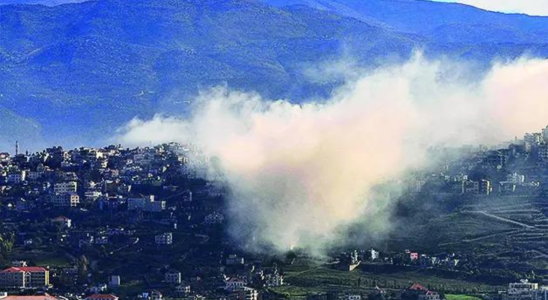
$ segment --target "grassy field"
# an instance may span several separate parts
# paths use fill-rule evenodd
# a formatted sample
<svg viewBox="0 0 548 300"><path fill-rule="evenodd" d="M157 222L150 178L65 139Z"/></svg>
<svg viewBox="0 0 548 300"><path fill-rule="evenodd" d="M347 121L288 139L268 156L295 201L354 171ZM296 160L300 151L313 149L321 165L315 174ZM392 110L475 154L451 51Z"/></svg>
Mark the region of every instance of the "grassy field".
<svg viewBox="0 0 548 300"><path fill-rule="evenodd" d="M27 261L32 264L40 266L61 267L67 267L71 266L72 260L65 252L61 250L54 247L53 249L38 249L30 251L23 251L15 249L13 257L14 260L22 260Z"/></svg>
<svg viewBox="0 0 548 300"><path fill-rule="evenodd" d="M372 291L376 286L395 293L415 283L419 283L433 290L454 293L450 295L458 295L468 293L483 293L487 292L492 293L503 288L502 286L493 286L480 283L456 279L443 278L435 276L427 272L415 271L399 271L385 272L381 271L369 272L359 269L352 272L343 271L335 269L329 266L321 265L316 265L312 264L304 265L289 266L284 269L286 286L272 288L272 291L286 296L291 299L303 299L309 295L336 290L341 291L366 295ZM474 300L476 299L455 298L449 300Z"/></svg>
<svg viewBox="0 0 548 300"><path fill-rule="evenodd" d="M123 283L116 291L117 296L121 297L122 299L131 295L134 295L146 290L146 286L144 285L142 281L139 281L135 280L125 283Z"/></svg>
<svg viewBox="0 0 548 300"><path fill-rule="evenodd" d="M477 297L461 294L447 294L445 295L447 300L480 300L482 299Z"/></svg>
<svg viewBox="0 0 548 300"><path fill-rule="evenodd" d="M494 268L509 269L521 272L520 276L532 269L537 274L537 278L548 282L548 274L545 270L548 266L548 202L534 197L494 196L468 199L452 199L454 208L450 211L436 210L435 214L425 209L426 217L410 220L399 230L400 234L389 243L389 249L398 251L409 249L423 253L433 254L445 252L458 254L474 260L479 263L472 268L476 268L481 264L481 268Z"/></svg>

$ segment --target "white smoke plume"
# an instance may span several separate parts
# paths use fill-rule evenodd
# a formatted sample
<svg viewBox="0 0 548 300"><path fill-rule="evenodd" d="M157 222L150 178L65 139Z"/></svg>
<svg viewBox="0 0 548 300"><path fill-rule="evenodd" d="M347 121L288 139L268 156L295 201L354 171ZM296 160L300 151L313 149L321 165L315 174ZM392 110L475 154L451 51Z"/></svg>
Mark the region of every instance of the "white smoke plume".
<svg viewBox="0 0 548 300"><path fill-rule="evenodd" d="M329 100L313 101L298 105L286 100L269 101L256 94L232 91L222 87L202 93L195 102L191 115L187 117L164 117L159 115L150 120L135 119L119 130L118 141L126 145L146 145L173 141L198 145L207 156L214 158L232 192L228 203L231 234L242 246L252 250L274 249L282 252L298 246L320 254L328 246L344 240L346 227L357 222L363 224L363 234L369 236L386 234L390 230L392 201L389 196L375 192L377 186L398 177L411 168L421 167L428 161L425 155L429 146L500 142L529 131L536 131L548 124L548 60L522 59L507 63L495 64L490 71L475 80L461 80L471 73L453 63L426 60L419 55L407 63L368 72L337 90Z"/></svg>

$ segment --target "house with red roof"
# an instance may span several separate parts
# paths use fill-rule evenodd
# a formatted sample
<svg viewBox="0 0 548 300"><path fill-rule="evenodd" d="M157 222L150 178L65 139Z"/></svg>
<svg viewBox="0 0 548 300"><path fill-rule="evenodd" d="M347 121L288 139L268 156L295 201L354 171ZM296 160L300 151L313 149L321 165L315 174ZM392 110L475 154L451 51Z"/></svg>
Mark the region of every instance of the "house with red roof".
<svg viewBox="0 0 548 300"><path fill-rule="evenodd" d="M41 295L9 295L6 293L0 293L0 300L58 300L58 298L57 298L46 293L47 294Z"/></svg>
<svg viewBox="0 0 548 300"><path fill-rule="evenodd" d="M72 224L72 220L68 218L63 216L60 216L55 218L51 221L55 224L59 224L61 227L62 228L70 228Z"/></svg>
<svg viewBox="0 0 548 300"><path fill-rule="evenodd" d="M49 271L42 267L30 267L27 266L23 267L13 267L0 271L0 287L7 288L43 288L49 286Z"/></svg>
<svg viewBox="0 0 548 300"><path fill-rule="evenodd" d="M422 285L420 284L415 283L408 288L402 293L401 298L403 300L440 300L440 296L437 292L431 291Z"/></svg>
<svg viewBox="0 0 548 300"><path fill-rule="evenodd" d="M403 300L439 300L439 294L432 292L422 285L417 283L415 283L406 289L401 295L401 299ZM432 293L438 294L438 298L436 299Z"/></svg>
<svg viewBox="0 0 548 300"><path fill-rule="evenodd" d="M417 283L416 283L412 285L407 289L410 290L419 291L423 291L425 292L429 290L422 285Z"/></svg>

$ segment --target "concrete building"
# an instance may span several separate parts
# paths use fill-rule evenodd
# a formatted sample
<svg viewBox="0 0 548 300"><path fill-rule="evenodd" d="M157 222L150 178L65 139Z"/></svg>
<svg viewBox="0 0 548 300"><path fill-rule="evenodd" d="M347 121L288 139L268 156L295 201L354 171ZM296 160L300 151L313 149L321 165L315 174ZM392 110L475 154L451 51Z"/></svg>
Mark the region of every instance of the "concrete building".
<svg viewBox="0 0 548 300"><path fill-rule="evenodd" d="M231 278L225 281L225 290L230 291L232 292L242 288L245 287L246 283L244 280L237 278Z"/></svg>
<svg viewBox="0 0 548 300"><path fill-rule="evenodd" d="M418 300L440 300L440 296L439 293L432 291L427 291L426 293L419 295Z"/></svg>
<svg viewBox="0 0 548 300"><path fill-rule="evenodd" d="M49 272L47 269L40 267L11 267L0 272L0 287L11 288L41 288L49 286Z"/></svg>
<svg viewBox="0 0 548 300"><path fill-rule="evenodd" d="M173 242L173 237L171 232L168 232L158 235L155 236L155 243L158 245L171 245Z"/></svg>
<svg viewBox="0 0 548 300"><path fill-rule="evenodd" d="M230 254L226 259L226 265L230 266L231 265L243 265L245 264L245 260L244 258L234 254Z"/></svg>
<svg viewBox="0 0 548 300"><path fill-rule="evenodd" d="M183 284L178 285L175 289L177 293L182 294L186 294L184 295L191 293L191 289L190 285L186 284L183 283Z"/></svg>
<svg viewBox="0 0 548 300"><path fill-rule="evenodd" d="M169 271L165 273L164 278L165 282L171 284L181 284L182 281L180 272L175 270L169 270Z"/></svg>
<svg viewBox="0 0 548 300"><path fill-rule="evenodd" d="M151 291L149 300L162 300L163 298L163 296L161 292L157 290L152 290L154 291Z"/></svg>
<svg viewBox="0 0 548 300"><path fill-rule="evenodd" d="M519 282L515 283L510 283L507 293L504 297L505 300L544 300L548 299L548 287L539 287L538 283L532 283L525 279Z"/></svg>
<svg viewBox="0 0 548 300"><path fill-rule="evenodd" d="M121 279L120 276L116 275L111 275L110 278L108 285L111 288L116 288L120 287L121 283Z"/></svg>
<svg viewBox="0 0 548 300"><path fill-rule="evenodd" d="M24 181L26 180L26 171L16 171L14 172L10 172L7 177L7 182L11 184L19 184Z"/></svg>
<svg viewBox="0 0 548 300"><path fill-rule="evenodd" d="M490 181L488 180L483 179L479 181L479 194L484 195L490 195L492 191L492 186Z"/></svg>
<svg viewBox="0 0 548 300"><path fill-rule="evenodd" d="M252 288L247 287L243 287L236 290L233 295L233 299L242 300L258 300L259 298L259 294L257 290Z"/></svg>
<svg viewBox="0 0 548 300"><path fill-rule="evenodd" d="M204 222L209 225L218 224L220 224L224 222L224 217L222 214L215 212L210 214L205 217Z"/></svg>
<svg viewBox="0 0 548 300"><path fill-rule="evenodd" d="M76 193L77 191L77 186L78 186L77 182L73 181L68 181L70 182L66 182L56 183L54 186L54 192L57 193L61 194L64 193Z"/></svg>
<svg viewBox="0 0 548 300"><path fill-rule="evenodd" d="M271 274L266 274L265 277L265 286L270 287L275 287L282 286L284 283L283 275L276 271L277 272L275 272Z"/></svg>
<svg viewBox="0 0 548 300"><path fill-rule="evenodd" d="M373 249L371 249L370 252L370 259L373 260L377 260L379 257L380 253L377 251Z"/></svg>
<svg viewBox="0 0 548 300"><path fill-rule="evenodd" d="M51 201L51 202L54 206L59 207L77 207L80 203L80 199L79 195L74 192L70 192L66 193L56 193L50 197Z"/></svg>

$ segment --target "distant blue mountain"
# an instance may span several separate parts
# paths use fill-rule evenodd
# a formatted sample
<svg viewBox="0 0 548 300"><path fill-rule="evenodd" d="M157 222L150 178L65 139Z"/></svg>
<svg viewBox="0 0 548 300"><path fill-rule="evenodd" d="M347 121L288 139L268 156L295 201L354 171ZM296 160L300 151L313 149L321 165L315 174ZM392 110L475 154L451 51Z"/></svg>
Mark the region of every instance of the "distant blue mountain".
<svg viewBox="0 0 548 300"><path fill-rule="evenodd" d="M384 59L406 59L416 47L424 49L428 56L447 55L487 64L494 57L515 57L527 52L548 57L548 18L498 14L460 5L408 0L262 0L99 0L51 7L38 5L0 5L0 124L0 139L10 143L17 138L27 145L43 141L69 144L92 143L112 134L114 129L135 116L149 117L156 112L184 111L186 102L200 89L222 84L238 89L253 90L272 98L286 97L299 101L312 97L324 97L341 82L335 81L312 81L302 74L308 67L350 55L363 65L373 66Z"/></svg>
<svg viewBox="0 0 548 300"><path fill-rule="evenodd" d="M88 0L0 0L0 5L4 5L23 4L38 4L48 6L53 6L70 3L78 3L83 2Z"/></svg>
<svg viewBox="0 0 548 300"><path fill-rule="evenodd" d="M536 38L541 42L548 42L548 23L546 17L533 17L521 14L506 14L482 10L471 6L454 3L443 3L424 0L293 0L260 0L267 4L279 7L287 7L299 5L332 12L361 20L368 23L402 32L412 33L435 38L449 34L453 38L462 37L458 41L473 40L469 36L462 33L471 33L473 37L481 36L489 38L489 42L495 40L499 42L513 42L531 41Z"/></svg>

